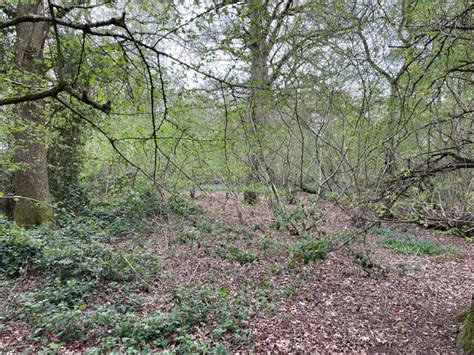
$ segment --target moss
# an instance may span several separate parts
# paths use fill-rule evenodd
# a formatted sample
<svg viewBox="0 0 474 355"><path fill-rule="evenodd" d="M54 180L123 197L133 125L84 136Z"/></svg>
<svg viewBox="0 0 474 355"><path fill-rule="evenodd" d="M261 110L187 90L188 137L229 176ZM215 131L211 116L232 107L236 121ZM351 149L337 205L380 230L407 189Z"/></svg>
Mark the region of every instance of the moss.
<svg viewBox="0 0 474 355"><path fill-rule="evenodd" d="M464 319L464 323L461 331L458 337L458 343L465 352L469 354L474 354L474 295L472 300L470 308L467 313Z"/></svg>
<svg viewBox="0 0 474 355"><path fill-rule="evenodd" d="M17 202L15 209L14 218L16 223L21 226L30 226L39 225L46 222L53 220L53 212L50 206L22 199Z"/></svg>

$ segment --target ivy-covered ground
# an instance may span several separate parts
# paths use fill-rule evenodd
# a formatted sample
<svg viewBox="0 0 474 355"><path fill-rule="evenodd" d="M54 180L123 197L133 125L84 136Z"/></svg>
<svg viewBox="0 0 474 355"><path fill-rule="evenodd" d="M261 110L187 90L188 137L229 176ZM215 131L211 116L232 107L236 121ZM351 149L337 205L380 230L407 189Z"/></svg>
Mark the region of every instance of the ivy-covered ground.
<svg viewBox="0 0 474 355"><path fill-rule="evenodd" d="M342 211L328 203L312 206L288 205L288 214L274 214L267 200L262 199L258 205L248 206L221 191L200 195L193 201L180 198L160 207L147 195L129 194L121 204L97 206L82 217L63 215L57 224L27 231L3 220L0 229L2 236L0 243L2 273L0 301L0 351L18 352L27 350L99 352L106 351L228 352L241 351L342 351L365 350L381 352L460 352L455 340L461 324L457 316L467 309L474 289L474 244L468 239L406 225L380 225L354 237L355 229Z"/></svg>

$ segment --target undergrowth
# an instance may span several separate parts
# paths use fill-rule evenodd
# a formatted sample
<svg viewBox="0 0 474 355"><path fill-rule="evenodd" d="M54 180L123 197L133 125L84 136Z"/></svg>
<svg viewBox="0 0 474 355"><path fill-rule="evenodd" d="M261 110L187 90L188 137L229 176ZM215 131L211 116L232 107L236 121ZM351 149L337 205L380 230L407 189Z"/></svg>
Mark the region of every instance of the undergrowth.
<svg viewBox="0 0 474 355"><path fill-rule="evenodd" d="M221 245L214 252L221 258L244 265L263 260L276 251L284 253L289 259L289 267L324 261L336 243L334 236L320 232L303 232L289 237L289 246L268 234L262 236L259 241L260 250L258 254L252 248L254 233L244 228L231 229L223 224L204 219L199 208L182 197L174 197L165 204L148 191L133 191L94 205L78 216L63 210L57 215L57 223L29 229L22 228L4 219L0 219L0 268L2 285L14 285L19 277L35 276L29 288L12 295L12 304L0 301L7 311L0 313L1 322L25 322L30 329L30 343L47 351L60 351L73 341L82 343L89 353L118 352L151 352L163 350L180 353L226 353L228 345L249 340L250 333L245 326L252 310L263 308L274 312L272 297L291 297L297 295L299 287L295 282L280 291L272 290L270 278L258 284L245 284L236 292L208 285L178 287L165 297L166 311L148 310L144 300L150 286L160 274L160 258L148 252L138 242L131 250L121 251L116 242L145 231L153 217L158 216L177 228L176 238L169 242L172 248L179 244L206 249L206 238L216 238ZM441 247L428 240L402 235L388 228L375 230L384 245L400 253L436 255L453 252L452 248ZM302 209L296 209L287 220L281 216L277 223L280 230L298 222L300 227L313 218ZM380 267L363 253L354 253L354 260L370 274ZM194 337L204 325L208 331L204 341ZM279 269L270 270L270 275L277 274Z"/></svg>
<svg viewBox="0 0 474 355"><path fill-rule="evenodd" d="M0 266L2 287L14 286L20 276L24 281L28 276L34 280L28 288L11 295L14 303L0 302L5 311L0 314L1 322L26 322L25 326L30 328L30 340L35 350L39 347L48 352L62 351L70 342L81 342L88 353L119 352L133 353L147 351L164 350L181 353L225 353L228 342L248 341L249 333L243 325L249 316L250 306L248 293L230 294L229 290L208 286L178 288L166 302L170 306L168 311L144 313L143 296L149 292L149 286L160 273L160 258L136 247L131 251L120 251L115 245L117 241L145 231L150 220L157 214L165 220L181 223L191 223L195 226L182 233L176 243L199 243L201 234L207 234L220 227L200 217L200 209L183 197L174 197L164 204L150 193L133 191L90 206L79 215L62 210L57 214L57 223L29 229L22 228L4 219L0 219ZM256 256L252 251L229 247L222 250L225 257L243 264L253 261ZM197 327L205 324L212 329L209 340L203 342L195 340L193 335Z"/></svg>
<svg viewBox="0 0 474 355"><path fill-rule="evenodd" d="M62 221L64 227L60 228L50 225L28 230L19 227L5 220L0 220L0 270L3 275L11 276L18 276L30 271L40 272L49 278L58 278L65 281L72 278L77 278L100 281L130 280L138 274L145 276L151 276L157 269L158 259L152 255L145 253L138 254L133 252L123 253L115 249L109 238L102 229L80 218L76 221L70 219Z"/></svg>
<svg viewBox="0 0 474 355"><path fill-rule="evenodd" d="M59 298L52 297L52 292L48 290L27 294L23 298L23 305L32 319L33 327L32 337L47 344L50 339L46 335L53 335L54 341L69 342L74 340L87 341L93 340L95 344L89 351L102 353L111 351L132 352L156 349L167 349L179 352L224 352L226 348L223 339L228 334L232 334L235 340L245 340L249 334L240 326L249 316L248 308L238 299L231 300L227 290L208 287L191 287L178 289L170 300L174 305L169 312L155 312L144 316L132 309L125 309L109 304L88 304L84 294L91 290L88 284L68 284L67 291L63 287ZM204 323L212 325L212 343L203 343L193 340L192 334L194 327Z"/></svg>
<svg viewBox="0 0 474 355"><path fill-rule="evenodd" d="M381 243L388 248L398 253L406 255L427 255L431 256L449 254L455 254L459 251L453 247L447 247L439 246L431 240L421 237L413 236L404 234L389 228L378 228L373 230L380 238Z"/></svg>

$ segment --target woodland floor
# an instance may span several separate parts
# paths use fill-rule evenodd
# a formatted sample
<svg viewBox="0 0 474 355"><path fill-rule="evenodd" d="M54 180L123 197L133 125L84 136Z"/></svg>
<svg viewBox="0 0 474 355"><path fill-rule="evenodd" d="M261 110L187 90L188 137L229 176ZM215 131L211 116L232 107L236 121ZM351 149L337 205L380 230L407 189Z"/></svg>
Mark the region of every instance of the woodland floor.
<svg viewBox="0 0 474 355"><path fill-rule="evenodd" d="M318 351L421 352L438 353L461 352L455 342L460 323L455 318L466 309L474 289L474 242L465 239L410 226L393 225L388 227L431 241L440 246L454 246L459 252L454 254L435 256L405 255L394 252L380 243L380 236L369 232L364 243L361 237L355 242L330 254L324 262L289 265L289 247L297 237L270 229L272 215L267 203L263 201L257 206L247 206L226 199L224 193L218 192L199 197L194 201L204 209L202 221L211 221L226 228L201 233L195 238L183 239L183 232L197 229L192 223L174 226L157 219L152 233L139 239L121 241L117 246L124 251L139 247L157 253L163 260L158 280L148 286L148 292L144 292L144 315L160 310L167 311L171 306L168 295L180 287L208 285L225 290L231 297L245 294L248 299L250 317L240 325L250 334L247 340L238 341L228 338L230 351ZM325 215L318 228L334 235L348 235L353 229L344 213L328 205L320 206ZM29 331L19 323L5 324L0 349L7 351L24 351ZM217 251L229 245L255 253L255 260L244 264L222 257ZM375 266L369 273L354 261L354 250L369 254ZM212 341L210 324L204 324L193 329L193 335L196 341ZM71 343L66 350L80 350L91 344ZM22 288L28 289L30 281L24 279L15 286L17 291ZM106 302L99 297L95 302Z"/></svg>

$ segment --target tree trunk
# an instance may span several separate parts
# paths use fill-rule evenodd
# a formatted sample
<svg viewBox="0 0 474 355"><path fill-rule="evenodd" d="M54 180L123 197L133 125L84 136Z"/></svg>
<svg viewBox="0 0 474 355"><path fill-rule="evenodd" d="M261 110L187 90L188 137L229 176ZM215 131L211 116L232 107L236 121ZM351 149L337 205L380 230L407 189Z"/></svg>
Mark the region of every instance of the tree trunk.
<svg viewBox="0 0 474 355"><path fill-rule="evenodd" d="M386 180L391 181L395 176L397 172L396 149L396 132L398 129L400 121L401 108L398 101L397 90L396 84L390 83L390 95L388 105L388 117L386 139L384 145L384 161L383 172ZM393 218L392 209L394 201L392 196L386 196L381 202L381 204L375 214L380 218Z"/></svg>
<svg viewBox="0 0 474 355"><path fill-rule="evenodd" d="M14 218L18 225L37 225L49 220L53 217L47 170L47 151L42 134L44 130L44 119L42 115L43 105L38 102L30 102L17 105L17 129L14 135L15 143L15 162L20 165L20 169L15 173L15 194L20 197L15 206ZM17 66L29 79L29 83L32 87L44 76L45 72L43 61L43 52L45 40L48 30L48 24L40 22L36 23L27 22L16 25L16 55L15 59ZM42 0L34 1L28 0L19 3L17 7L17 16L31 14L44 15L44 5Z"/></svg>
<svg viewBox="0 0 474 355"><path fill-rule="evenodd" d="M248 5L250 9L250 54L251 58L250 79L251 90L249 100L249 127L248 129L249 155L248 159L250 171L246 182L250 185L244 193L244 202L251 204L258 202L258 195L251 185L261 181L262 174L266 171L264 162L263 143L263 129L262 125L266 124L269 107L268 103L271 93L268 63L269 49L269 45L267 42L268 31L267 24L269 15L266 3L259 0L251 0Z"/></svg>
<svg viewBox="0 0 474 355"><path fill-rule="evenodd" d="M462 349L468 354L474 354L474 294L471 301L471 305L465 316L463 327L458 337L458 342Z"/></svg>

